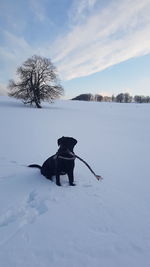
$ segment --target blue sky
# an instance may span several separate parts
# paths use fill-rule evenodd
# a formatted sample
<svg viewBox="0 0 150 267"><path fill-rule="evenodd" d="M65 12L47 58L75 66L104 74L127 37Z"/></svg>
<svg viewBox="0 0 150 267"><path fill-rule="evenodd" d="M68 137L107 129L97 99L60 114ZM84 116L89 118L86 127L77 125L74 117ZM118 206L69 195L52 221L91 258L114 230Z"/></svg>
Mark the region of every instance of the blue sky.
<svg viewBox="0 0 150 267"><path fill-rule="evenodd" d="M121 92L128 92L133 95L137 94L150 95L150 0L56 0L0 0L0 92L6 89L9 78L15 78L16 69L29 57L35 54L50 58L57 68L60 77L65 90L65 98L73 97L79 94L89 92L94 94L99 93L105 95L117 94Z"/></svg>

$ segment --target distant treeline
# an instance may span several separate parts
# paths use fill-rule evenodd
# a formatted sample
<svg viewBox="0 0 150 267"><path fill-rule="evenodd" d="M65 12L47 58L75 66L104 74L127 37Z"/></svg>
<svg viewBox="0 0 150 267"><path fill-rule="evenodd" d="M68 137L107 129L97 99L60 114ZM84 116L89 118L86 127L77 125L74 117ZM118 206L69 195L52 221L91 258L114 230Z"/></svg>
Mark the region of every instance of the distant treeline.
<svg viewBox="0 0 150 267"><path fill-rule="evenodd" d="M93 95L89 93L87 94L81 94L71 100L93 101L100 102L110 102L127 103L135 102L138 103L150 103L150 96L136 95L134 97L132 96L128 93L121 93L115 96L116 95L108 96L103 96L99 94Z"/></svg>

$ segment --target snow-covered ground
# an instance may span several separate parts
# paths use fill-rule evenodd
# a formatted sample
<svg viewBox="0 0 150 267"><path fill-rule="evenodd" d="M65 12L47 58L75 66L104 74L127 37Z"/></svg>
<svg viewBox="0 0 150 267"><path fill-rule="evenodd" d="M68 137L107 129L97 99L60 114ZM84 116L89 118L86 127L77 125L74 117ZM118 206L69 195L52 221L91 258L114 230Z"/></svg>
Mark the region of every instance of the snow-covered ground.
<svg viewBox="0 0 150 267"><path fill-rule="evenodd" d="M43 109L38 109L26 107L21 103L7 97L0 97L0 266L5 267L85 267L150 267L150 161L150 105L83 102L71 101L57 101L51 105L45 104ZM38 169L31 169L25 166L32 163L42 164L45 159L57 151L57 139L64 135L75 137L79 141L75 148L75 153L87 161L97 173L103 176L103 181L98 182L83 163L76 160L75 175L76 187L70 187L66 176L61 177L62 187L56 186L54 182L47 181L40 173Z"/></svg>

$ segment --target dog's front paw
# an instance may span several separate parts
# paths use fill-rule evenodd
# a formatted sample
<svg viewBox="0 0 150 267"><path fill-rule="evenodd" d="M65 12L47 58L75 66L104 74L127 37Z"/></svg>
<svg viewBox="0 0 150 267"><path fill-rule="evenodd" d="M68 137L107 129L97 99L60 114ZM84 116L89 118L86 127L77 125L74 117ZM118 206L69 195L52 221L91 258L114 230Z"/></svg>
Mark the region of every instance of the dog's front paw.
<svg viewBox="0 0 150 267"><path fill-rule="evenodd" d="M74 183L70 183L70 186L76 186L76 184Z"/></svg>
<svg viewBox="0 0 150 267"><path fill-rule="evenodd" d="M56 182L57 187L58 186L61 186L61 183L60 182Z"/></svg>

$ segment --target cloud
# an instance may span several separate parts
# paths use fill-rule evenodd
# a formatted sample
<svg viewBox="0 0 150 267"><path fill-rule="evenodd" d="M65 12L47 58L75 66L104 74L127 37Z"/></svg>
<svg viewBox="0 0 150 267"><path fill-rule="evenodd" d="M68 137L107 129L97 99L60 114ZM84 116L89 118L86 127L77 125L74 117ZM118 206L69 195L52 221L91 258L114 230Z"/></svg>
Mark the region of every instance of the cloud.
<svg viewBox="0 0 150 267"><path fill-rule="evenodd" d="M61 73L64 79L70 79L85 76L102 70L108 67L134 57L141 56L150 53L150 38L147 37L150 35L150 0L136 0L133 2L128 0L116 1L111 2L108 6L102 9L100 8L95 10L82 22L70 29L70 30L67 34L56 41L53 46L58 48L53 50L54 55L53 60L57 64L59 72ZM84 1L82 1L83 5L81 5L79 10L85 10Z"/></svg>
<svg viewBox="0 0 150 267"><path fill-rule="evenodd" d="M0 61L1 69L1 81L4 82L9 79L15 77L16 69L20 64L30 56L33 55L35 50L30 46L24 38L20 36L20 37L13 34L7 31L3 31L4 42L7 44L0 47L0 53L1 63Z"/></svg>
<svg viewBox="0 0 150 267"><path fill-rule="evenodd" d="M42 31L39 36L41 37L40 47L35 41L33 46L31 39L29 44L24 34L13 33L8 30L2 30L3 46L0 46L0 56L1 60L0 65L2 65L1 78L2 83L10 78L15 77L16 68L22 64L26 59L34 54L38 54L46 57L50 57L58 69L58 72L63 80L67 80L89 75L103 70L109 67L131 58L141 56L150 53L150 0L121 0L113 0L105 2L101 0L74 0L69 15L74 14L74 17L69 17L69 27L65 29L65 33L61 32L55 40L51 39L51 45L49 36L42 41ZM35 16L40 20L46 19L46 0L45 0L43 5L40 1L30 0L29 1Z"/></svg>
<svg viewBox="0 0 150 267"><path fill-rule="evenodd" d="M90 11L91 11L91 10L94 6L96 4L97 0L74 0L70 11L69 14L70 21L74 23L78 23L80 21L85 19L86 17L86 13Z"/></svg>

